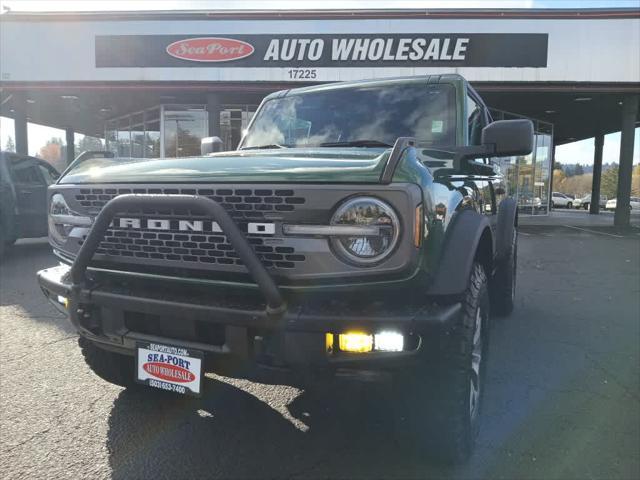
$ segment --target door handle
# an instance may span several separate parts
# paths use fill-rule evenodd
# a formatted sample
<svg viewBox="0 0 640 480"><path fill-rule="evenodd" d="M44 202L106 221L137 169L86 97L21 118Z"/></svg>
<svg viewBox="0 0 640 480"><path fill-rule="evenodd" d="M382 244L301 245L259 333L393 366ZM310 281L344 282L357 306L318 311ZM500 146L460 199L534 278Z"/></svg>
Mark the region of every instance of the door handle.
<svg viewBox="0 0 640 480"><path fill-rule="evenodd" d="M18 191L20 192L18 193L25 195L32 195L34 191L26 189L22 189Z"/></svg>

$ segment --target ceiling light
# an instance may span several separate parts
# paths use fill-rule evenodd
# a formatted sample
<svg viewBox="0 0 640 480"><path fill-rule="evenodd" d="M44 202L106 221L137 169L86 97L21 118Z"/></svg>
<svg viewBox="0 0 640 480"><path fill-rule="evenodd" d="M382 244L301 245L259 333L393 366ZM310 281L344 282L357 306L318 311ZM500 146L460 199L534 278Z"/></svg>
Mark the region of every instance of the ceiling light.
<svg viewBox="0 0 640 480"><path fill-rule="evenodd" d="M36 103L34 99L26 99L26 101L28 104L32 104Z"/></svg>
<svg viewBox="0 0 640 480"><path fill-rule="evenodd" d="M590 101L593 99L590 97L578 97L573 100L577 102L583 102Z"/></svg>
<svg viewBox="0 0 640 480"><path fill-rule="evenodd" d="M555 110L545 110L545 113L548 114L552 114L556 112Z"/></svg>
<svg viewBox="0 0 640 480"><path fill-rule="evenodd" d="M109 107L104 107L106 108L101 108L100 111L102 113L107 113L112 111L113 110Z"/></svg>
<svg viewBox="0 0 640 480"><path fill-rule="evenodd" d="M61 98L67 100L77 100L78 98L77 96L73 95L61 95Z"/></svg>

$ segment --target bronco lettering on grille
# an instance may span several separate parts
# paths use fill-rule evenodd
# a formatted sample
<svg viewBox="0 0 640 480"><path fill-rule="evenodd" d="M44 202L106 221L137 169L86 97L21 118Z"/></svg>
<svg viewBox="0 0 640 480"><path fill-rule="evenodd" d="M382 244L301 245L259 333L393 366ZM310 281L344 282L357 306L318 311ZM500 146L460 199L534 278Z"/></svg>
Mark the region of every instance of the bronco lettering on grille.
<svg viewBox="0 0 640 480"><path fill-rule="evenodd" d="M196 220L190 221L186 220L154 219L121 218L117 220L119 228L126 228L156 230L167 230L206 232L223 232L217 222L211 221ZM275 224L271 223L260 223L252 222L247 224L247 233L269 235L275 235Z"/></svg>

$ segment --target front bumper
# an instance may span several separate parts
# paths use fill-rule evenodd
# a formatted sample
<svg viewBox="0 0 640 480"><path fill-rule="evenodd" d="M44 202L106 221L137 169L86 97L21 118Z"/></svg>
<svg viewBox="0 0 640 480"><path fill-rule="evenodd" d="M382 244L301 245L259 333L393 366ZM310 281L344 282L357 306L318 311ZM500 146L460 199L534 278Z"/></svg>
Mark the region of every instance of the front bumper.
<svg viewBox="0 0 640 480"><path fill-rule="evenodd" d="M459 303L441 306L435 304L418 306L400 302L383 302L381 306L372 302L363 308L362 303L341 302L336 304L320 300L302 299L288 303L286 309L277 313L270 312L258 301L239 302L221 293L206 295L199 291L157 290L152 283L141 287L129 285L121 287L97 283L89 287L75 288L70 280L70 267L62 265L38 272L38 281L45 295L55 304L60 305L60 296L67 300L66 311L73 325L81 335L113 351L133 355L138 341L150 341L201 350L212 359L227 357L280 367L303 367L373 369L393 369L415 363L425 356L437 352L461 308ZM412 339L414 348L400 352L373 352L361 354L326 351L325 333L341 333L353 330L376 332L384 329L397 331ZM131 318L145 318L147 322L171 320L177 328L171 333L137 329ZM221 331L218 341L209 342L198 337L197 325L208 325Z"/></svg>
<svg viewBox="0 0 640 480"><path fill-rule="evenodd" d="M284 298L278 287L232 219L220 204L206 197L182 195L121 195L109 201L100 212L71 267L63 265L38 272L38 281L46 296L59 306L61 296L71 321L81 335L108 349L127 354L134 354L137 341L150 341L200 350L210 357L235 357L275 366L385 368L415 362L419 357L439 351L438 341L444 338L461 308L460 304L441 306L399 298L379 302L366 292L338 302L326 298L316 299L301 297ZM134 208L185 208L217 221L258 287L259 298L235 292L202 288L159 285L151 281L125 283L122 279L98 278L89 274L87 269L97 247L116 213ZM391 329L403 334L408 341L404 351L357 354L328 350L325 341L326 333L338 334L355 329L370 333Z"/></svg>

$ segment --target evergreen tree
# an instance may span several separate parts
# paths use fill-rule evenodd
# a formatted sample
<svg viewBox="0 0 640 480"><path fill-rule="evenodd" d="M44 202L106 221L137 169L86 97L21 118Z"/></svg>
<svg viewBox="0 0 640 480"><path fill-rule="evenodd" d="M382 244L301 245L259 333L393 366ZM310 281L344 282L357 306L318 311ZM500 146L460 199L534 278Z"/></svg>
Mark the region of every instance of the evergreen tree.
<svg viewBox="0 0 640 480"><path fill-rule="evenodd" d="M618 174L619 169L617 165L608 169L602 173L601 180L601 194L606 196L610 199L612 198L616 198L617 194L617 190Z"/></svg>
<svg viewBox="0 0 640 480"><path fill-rule="evenodd" d="M4 150L12 152L16 152L15 145L13 138L10 136L8 136L5 146Z"/></svg>

